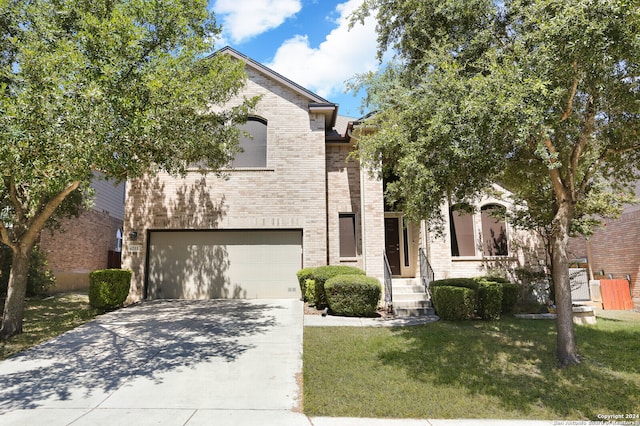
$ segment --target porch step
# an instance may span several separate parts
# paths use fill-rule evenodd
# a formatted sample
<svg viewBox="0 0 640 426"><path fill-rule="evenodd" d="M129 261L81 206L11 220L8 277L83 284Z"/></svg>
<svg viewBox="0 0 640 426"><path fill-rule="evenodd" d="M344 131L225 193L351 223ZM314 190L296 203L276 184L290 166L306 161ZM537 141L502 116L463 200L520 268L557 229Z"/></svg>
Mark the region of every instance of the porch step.
<svg viewBox="0 0 640 426"><path fill-rule="evenodd" d="M410 317L435 315L428 296L425 291L418 278L394 278L392 282L393 302L393 312L398 317Z"/></svg>
<svg viewBox="0 0 640 426"><path fill-rule="evenodd" d="M429 316L434 316L435 312L433 308L429 307L430 308L396 308L395 306L393 310L397 318L398 317L406 317Z"/></svg>

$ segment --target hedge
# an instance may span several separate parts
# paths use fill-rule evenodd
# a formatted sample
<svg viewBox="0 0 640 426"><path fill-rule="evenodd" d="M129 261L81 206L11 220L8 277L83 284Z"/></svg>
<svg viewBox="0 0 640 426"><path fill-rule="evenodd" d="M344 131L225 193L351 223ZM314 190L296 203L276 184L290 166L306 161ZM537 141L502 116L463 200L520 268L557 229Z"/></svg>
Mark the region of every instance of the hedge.
<svg viewBox="0 0 640 426"><path fill-rule="evenodd" d="M311 279L307 279L304 285L304 289L303 300L308 302L309 305L314 306L315 306L315 280Z"/></svg>
<svg viewBox="0 0 640 426"><path fill-rule="evenodd" d="M435 310L439 317L444 320L463 320L472 318L474 314L474 309L476 297L476 291L469 288L437 285L432 288L433 301Z"/></svg>
<svg viewBox="0 0 640 426"><path fill-rule="evenodd" d="M519 296L519 286L515 284L511 283L505 283L501 285L503 290L502 301L502 313L507 314L512 313L518 300Z"/></svg>
<svg viewBox="0 0 640 426"><path fill-rule="evenodd" d="M327 266L322 266L318 267L313 270L313 279L315 282L315 303L316 307L321 309L328 306L325 291L325 283L330 279L339 275L365 275L365 273L362 269L350 266L338 265L329 265Z"/></svg>
<svg viewBox="0 0 640 426"><path fill-rule="evenodd" d="M474 290L478 290L478 280L471 278L449 278L447 279L443 279L432 281L430 285L432 287L442 286L457 287L468 288Z"/></svg>
<svg viewBox="0 0 640 426"><path fill-rule="evenodd" d="M347 274L349 275L339 275L327 280L324 286L328 305L332 312L336 315L369 317L375 315L382 292L382 288L378 279L361 275Z"/></svg>
<svg viewBox="0 0 640 426"><path fill-rule="evenodd" d="M503 289L502 284L494 282L487 282L483 281L479 283L477 297L478 302L477 307L477 313L482 319L489 320L495 320L499 319L502 312Z"/></svg>
<svg viewBox="0 0 640 426"><path fill-rule="evenodd" d="M313 279L313 275L314 267L308 267L300 270L296 273L300 288L302 296L304 301L308 301L306 296L307 294L307 290L305 285L308 279Z"/></svg>
<svg viewBox="0 0 640 426"><path fill-rule="evenodd" d="M502 314L511 313L513 310L518 297L518 286L509 282L508 280L502 277L488 276L490 277L464 278L453 278L434 281L430 284L431 292L433 296L434 307L439 303L441 311L444 308L442 300L438 301L436 294L439 288L444 287L450 287L470 289L474 291L473 310L481 319L492 320L499 319ZM458 306L454 306L449 309L458 310L463 309ZM455 303L463 303L459 300L450 299Z"/></svg>
<svg viewBox="0 0 640 426"><path fill-rule="evenodd" d="M106 310L114 309L122 305L126 299L129 293L132 271L119 269L106 269L93 271L89 275L89 299L90 305L96 308Z"/></svg>

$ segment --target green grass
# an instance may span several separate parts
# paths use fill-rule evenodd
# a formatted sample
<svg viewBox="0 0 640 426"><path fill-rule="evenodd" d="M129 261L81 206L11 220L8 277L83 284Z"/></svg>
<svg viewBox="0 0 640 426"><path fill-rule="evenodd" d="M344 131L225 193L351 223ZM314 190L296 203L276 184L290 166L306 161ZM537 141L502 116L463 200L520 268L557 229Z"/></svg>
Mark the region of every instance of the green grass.
<svg viewBox="0 0 640 426"><path fill-rule="evenodd" d="M0 342L0 360L5 359L19 352L46 341L80 325L92 319L102 311L90 307L87 294L73 293L66 293L47 298L28 298L26 302L22 334L11 338L5 342Z"/></svg>
<svg viewBox="0 0 640 426"><path fill-rule="evenodd" d="M304 331L304 410L307 415L323 416L418 418L470 418L569 419L598 420L597 414L640 414L640 321L610 320L599 318L596 326L577 326L576 331L580 353L584 359L581 365L561 370L556 368L555 347L556 342L555 321L506 319L493 322L439 322L422 326L389 329L385 328L326 328L306 327Z"/></svg>

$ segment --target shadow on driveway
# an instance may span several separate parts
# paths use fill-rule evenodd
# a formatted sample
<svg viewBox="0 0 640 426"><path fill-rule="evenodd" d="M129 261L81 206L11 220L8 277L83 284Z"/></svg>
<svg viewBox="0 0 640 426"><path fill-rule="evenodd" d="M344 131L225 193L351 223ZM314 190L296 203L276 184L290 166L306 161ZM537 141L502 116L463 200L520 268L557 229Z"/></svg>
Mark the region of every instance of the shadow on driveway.
<svg viewBox="0 0 640 426"><path fill-rule="evenodd" d="M64 401L80 397L86 399L107 394L119 388L126 381L134 377L144 377L161 384L163 373L215 359L231 362L255 346L247 336L264 334L275 326L274 306L237 300L208 300L204 301L150 301L104 315L53 340L0 363L0 413L20 409L36 408L49 400Z"/></svg>

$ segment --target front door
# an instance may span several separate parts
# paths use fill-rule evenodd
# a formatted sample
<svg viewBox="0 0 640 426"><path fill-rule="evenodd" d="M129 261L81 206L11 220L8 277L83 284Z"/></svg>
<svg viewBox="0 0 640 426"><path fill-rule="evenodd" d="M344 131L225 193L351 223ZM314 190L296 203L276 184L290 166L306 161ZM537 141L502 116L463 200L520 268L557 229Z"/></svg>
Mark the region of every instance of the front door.
<svg viewBox="0 0 640 426"><path fill-rule="evenodd" d="M392 275L399 276L401 275L401 261L400 244L399 221L399 217L388 217L384 219L385 221L385 250L386 254L392 274Z"/></svg>

